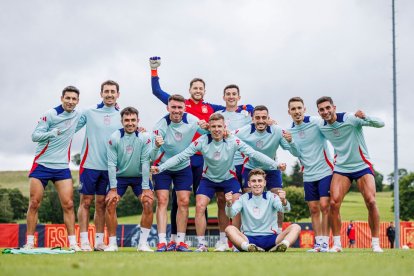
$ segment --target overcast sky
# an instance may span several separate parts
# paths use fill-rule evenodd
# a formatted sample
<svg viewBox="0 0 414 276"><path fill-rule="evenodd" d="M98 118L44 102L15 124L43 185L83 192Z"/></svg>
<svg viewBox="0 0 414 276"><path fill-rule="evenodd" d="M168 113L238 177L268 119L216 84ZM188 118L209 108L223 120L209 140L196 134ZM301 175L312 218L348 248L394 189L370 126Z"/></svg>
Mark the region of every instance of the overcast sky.
<svg viewBox="0 0 414 276"><path fill-rule="evenodd" d="M99 91L102 82L110 78L119 82L121 95L119 101L121 108L130 105L139 108L142 125L149 130L166 112L164 105L152 95L148 58L155 55L163 57L159 72L161 86L166 92L179 93L188 98L188 83L194 77L201 77L207 82L205 101L224 104L221 91L226 84L234 83L240 86L242 103L265 104L281 126L288 127L292 121L287 112L287 102L290 97L301 96L305 101L309 115L317 115L315 101L320 96L329 95L333 97L338 111L352 111L363 109L367 114L382 118L387 125L382 129L366 128L365 133L370 154L377 170L386 175L393 171L392 71L391 0L325 0L211 1L43 1L1 0L0 5L0 82L2 87L0 109L3 127L0 137L0 170L30 170L36 145L31 140L31 134L40 116L47 110L60 104L60 92L66 85L75 85L81 90L80 107L87 107L100 102ZM414 2L410 0L397 0L398 92L399 164L410 171L414 170L413 150L410 142L414 135L412 110L414 74ZM79 152L82 144L83 132L74 139L72 153ZM295 159L280 151L280 160L292 165Z"/></svg>

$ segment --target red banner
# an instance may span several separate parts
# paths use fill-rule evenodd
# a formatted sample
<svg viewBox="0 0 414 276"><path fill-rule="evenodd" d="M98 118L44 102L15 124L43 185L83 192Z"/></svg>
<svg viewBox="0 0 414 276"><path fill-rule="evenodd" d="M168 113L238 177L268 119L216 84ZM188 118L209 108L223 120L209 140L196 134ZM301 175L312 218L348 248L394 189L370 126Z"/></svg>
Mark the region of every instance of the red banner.
<svg viewBox="0 0 414 276"><path fill-rule="evenodd" d="M19 235L18 237L19 231L19 225L17 224L0 224L0 247L18 247L19 245Z"/></svg>

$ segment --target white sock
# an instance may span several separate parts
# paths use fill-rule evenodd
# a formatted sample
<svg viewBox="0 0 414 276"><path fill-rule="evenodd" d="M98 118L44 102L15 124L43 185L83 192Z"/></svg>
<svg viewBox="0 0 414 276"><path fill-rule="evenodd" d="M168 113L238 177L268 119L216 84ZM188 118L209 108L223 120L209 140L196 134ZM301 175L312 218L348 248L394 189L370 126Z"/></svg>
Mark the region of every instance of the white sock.
<svg viewBox="0 0 414 276"><path fill-rule="evenodd" d="M159 241L159 243L164 243L166 244L167 242L166 237L166 233L158 233Z"/></svg>
<svg viewBox="0 0 414 276"><path fill-rule="evenodd" d="M70 235L68 236L69 244L70 246L75 245L77 244L76 240L76 236L74 235Z"/></svg>
<svg viewBox="0 0 414 276"><path fill-rule="evenodd" d="M241 249L244 251L248 251L248 247L249 243L245 241L241 244Z"/></svg>
<svg viewBox="0 0 414 276"><path fill-rule="evenodd" d="M177 238L176 241L178 244L182 242L184 243L185 237L186 234L182 232L178 232L177 234Z"/></svg>
<svg viewBox="0 0 414 276"><path fill-rule="evenodd" d="M81 244L89 244L88 233L89 232L80 232L80 240Z"/></svg>
<svg viewBox="0 0 414 276"><path fill-rule="evenodd" d="M145 244L147 242L150 231L150 229L141 227L140 229L140 233L139 244Z"/></svg>
<svg viewBox="0 0 414 276"><path fill-rule="evenodd" d="M342 247L341 243L340 236L333 236L333 238L334 246L341 247Z"/></svg>
<svg viewBox="0 0 414 276"><path fill-rule="evenodd" d="M379 246L380 245L379 238L377 237L372 237L372 246Z"/></svg>
<svg viewBox="0 0 414 276"><path fill-rule="evenodd" d="M205 236L197 236L198 244L201 245L206 245Z"/></svg>
<svg viewBox="0 0 414 276"><path fill-rule="evenodd" d="M322 236L315 236L315 243L321 245L322 245L323 239L322 241Z"/></svg>
<svg viewBox="0 0 414 276"><path fill-rule="evenodd" d="M227 240L226 234L225 232L221 232L219 233L220 239L219 238L220 242L225 243L229 242Z"/></svg>
<svg viewBox="0 0 414 276"><path fill-rule="evenodd" d="M177 239L177 234L171 234L170 241L176 241Z"/></svg>
<svg viewBox="0 0 414 276"><path fill-rule="evenodd" d="M104 233L96 233L95 236L95 246L100 245L98 244L103 244Z"/></svg>
<svg viewBox="0 0 414 276"><path fill-rule="evenodd" d="M27 235L27 244L35 245L34 244L34 235Z"/></svg>
<svg viewBox="0 0 414 276"><path fill-rule="evenodd" d="M117 240L116 236L113 236L109 237L109 245L117 245Z"/></svg>
<svg viewBox="0 0 414 276"><path fill-rule="evenodd" d="M329 238L330 240L329 236L322 236L322 242L327 244L329 247Z"/></svg>
<svg viewBox="0 0 414 276"><path fill-rule="evenodd" d="M283 239L281 243L283 243L288 247L290 247L290 242L284 239L284 241Z"/></svg>

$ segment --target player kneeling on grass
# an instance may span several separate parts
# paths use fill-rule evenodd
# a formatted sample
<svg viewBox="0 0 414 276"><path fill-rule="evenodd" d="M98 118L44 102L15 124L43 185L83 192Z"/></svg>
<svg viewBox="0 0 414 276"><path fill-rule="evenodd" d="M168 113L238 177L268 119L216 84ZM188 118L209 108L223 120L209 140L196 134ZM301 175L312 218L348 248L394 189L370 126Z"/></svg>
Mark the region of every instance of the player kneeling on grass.
<svg viewBox="0 0 414 276"><path fill-rule="evenodd" d="M235 217L238 213L241 213L241 218L243 233L233 225L228 226L225 231L228 237L234 245L241 251L258 252L270 251L271 252L285 252L290 245L296 241L300 233L301 229L298 224L292 224L286 229L279 234L275 234L278 226L274 216L279 212L286 212L290 211L290 204L286 198L286 193L282 190L277 195L269 191L264 192L264 187L266 187L265 172L260 169L254 169L249 172L248 182L251 192L244 194L237 200L233 202L233 197L231 192L225 194L226 202L225 212L231 218Z"/></svg>

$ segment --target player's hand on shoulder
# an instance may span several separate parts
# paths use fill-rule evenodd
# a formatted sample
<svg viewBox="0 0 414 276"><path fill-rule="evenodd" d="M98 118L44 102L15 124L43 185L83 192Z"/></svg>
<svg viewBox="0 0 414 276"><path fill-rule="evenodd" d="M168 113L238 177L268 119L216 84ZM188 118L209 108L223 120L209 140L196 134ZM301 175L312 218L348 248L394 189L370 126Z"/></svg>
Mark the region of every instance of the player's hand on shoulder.
<svg viewBox="0 0 414 276"><path fill-rule="evenodd" d="M207 129L209 128L209 124L204 120L199 120L198 123L199 127L203 129Z"/></svg>
<svg viewBox="0 0 414 276"><path fill-rule="evenodd" d="M159 169L158 166L151 166L150 171L152 174L158 174L159 173Z"/></svg>
<svg viewBox="0 0 414 276"><path fill-rule="evenodd" d="M366 115L362 110L357 110L359 111L356 111L354 115L359 118L361 119L365 119Z"/></svg>
<svg viewBox="0 0 414 276"><path fill-rule="evenodd" d="M163 137L159 135L158 134L155 138L155 146L158 148L160 148L164 143Z"/></svg>
<svg viewBox="0 0 414 276"><path fill-rule="evenodd" d="M278 167L280 171L283 171L281 172L285 171L287 166L286 163L279 163Z"/></svg>
<svg viewBox="0 0 414 276"><path fill-rule="evenodd" d="M161 58L156 56L152 57L150 57L149 60L150 66L152 70L157 70L157 69L161 64Z"/></svg>
<svg viewBox="0 0 414 276"><path fill-rule="evenodd" d="M137 128L138 132L143 133L145 133L147 131L146 128L143 127L139 127Z"/></svg>
<svg viewBox="0 0 414 276"><path fill-rule="evenodd" d="M290 132L286 130L282 130L282 134L283 138L290 143L292 142L292 136Z"/></svg>

